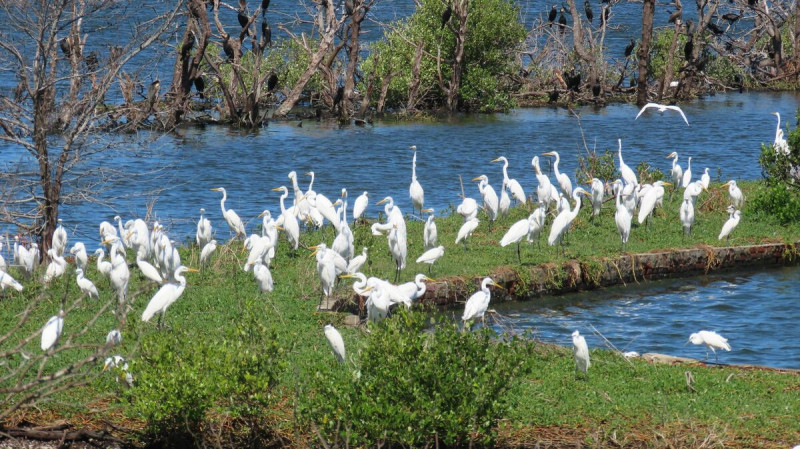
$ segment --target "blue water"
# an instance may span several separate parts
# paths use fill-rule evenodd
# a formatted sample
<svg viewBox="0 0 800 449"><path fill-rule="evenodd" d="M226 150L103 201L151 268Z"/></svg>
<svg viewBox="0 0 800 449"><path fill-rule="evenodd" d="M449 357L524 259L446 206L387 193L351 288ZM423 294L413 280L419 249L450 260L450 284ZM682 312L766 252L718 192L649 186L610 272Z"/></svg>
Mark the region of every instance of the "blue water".
<svg viewBox="0 0 800 449"><path fill-rule="evenodd" d="M690 334L702 330L712 330L727 338L732 350L718 352L719 363L753 364L800 369L800 306L800 268L792 267L755 272L716 275L632 285L576 294L544 297L526 301L493 303L492 307L500 313L502 325L518 331L531 330L535 338L562 345L571 345L571 332L577 329L584 335L590 347L610 348L597 333L601 334L621 351L654 352L703 359L706 353L705 346L684 345ZM714 362L714 355L710 353L710 361Z"/></svg>

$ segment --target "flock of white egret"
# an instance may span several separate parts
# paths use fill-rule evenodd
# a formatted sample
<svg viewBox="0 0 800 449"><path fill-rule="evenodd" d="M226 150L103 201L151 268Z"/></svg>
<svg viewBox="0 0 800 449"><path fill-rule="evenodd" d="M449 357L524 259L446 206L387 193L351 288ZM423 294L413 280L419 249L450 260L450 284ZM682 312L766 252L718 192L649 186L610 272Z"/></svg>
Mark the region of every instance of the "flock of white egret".
<svg viewBox="0 0 800 449"><path fill-rule="evenodd" d="M285 185L271 190L279 192L280 215L275 220L269 210L262 211L260 233L247 234L243 221L234 210L226 208L227 193L224 187L211 189L222 193L220 209L234 239L242 239L249 254L242 270L251 271L260 290L266 292L274 290L270 267L282 230L293 252L298 249L302 222L308 227L322 227L327 220L337 233L330 247L323 242L313 247L324 299L332 294L336 280L341 277L357 279L352 288L357 294L366 297L367 320L374 322L384 319L395 304L411 305L425 294L428 277L419 273L411 283L395 284L407 263L408 249L405 217L390 195L375 203L384 205L385 221L372 223L371 230L374 235L385 235L396 269L394 283L375 277L368 277L360 271L368 257L366 246L360 254L355 251L353 234L348 221L348 193L344 188L334 201L313 189L315 172L306 173L311 179L305 192L300 188L296 171L288 174L293 194L293 201L286 207L290 191ZM600 214L607 188L615 195L615 222L624 249L630 235L633 217L638 207L637 221L643 224L662 203L667 185L683 189L683 200L678 214L684 231L689 234L694 224L696 198L709 188L708 167L697 180L693 180L690 156L685 170L679 165L677 152L672 152L671 182L639 183L635 172L623 161L621 138L618 153L620 178L608 184L594 177L588 191L580 186L574 188L569 176L559 170L560 156L555 150L541 155L554 157L555 184L541 170L538 154L530 160L538 182L535 191L538 205L528 217L511 225L499 241L502 247L515 243L519 260L521 240L536 241L544 229L549 215L554 215L547 239L548 246L560 243L580 211L582 194L591 201L593 218ZM199 271L182 265L177 245L157 221L150 226L141 218L124 222L116 215L114 224L104 221L99 226L100 247L95 251L97 271L108 278L121 304L125 304L131 272L126 258L128 248L134 253L136 266L144 278L159 286L140 317L143 322L158 314L160 324L168 309L182 294L186 286L184 273ZM464 218L454 243L466 245L468 237L479 227L478 212L482 207L491 223L508 214L513 202L523 206L530 200L519 182L508 175L508 158L501 156L490 162L503 162L499 197L486 174L475 177L483 204L465 195L455 211ZM417 148L412 145L413 155L409 196L414 209L429 214L423 229L424 252L415 261L429 264L430 273L435 262L445 256L445 245L439 245L434 210L424 208L424 190L416 175ZM49 263L41 280L45 285L66 274L68 262L64 257L68 234L59 221L48 252ZM69 251L74 256L76 282L82 294L89 298L97 298L99 294L95 284L85 276L89 260L85 244L77 241ZM490 286L499 286L488 276L466 303L462 319L466 323L483 318L491 298ZM27 280L33 275L40 257L36 242L26 247L16 236L13 248L14 265ZM208 265L217 247L211 223L200 208L195 241L201 250L200 264ZM728 238L740 220L744 197L733 179L726 183L730 197L729 218L721 229L718 239ZM48 320L41 333L41 350L50 352L57 344L64 327L65 312L63 308ZM689 342L705 345L709 348L731 350L726 340L713 332L702 331L691 335ZM573 338L577 368L585 372L590 364L584 338L575 330ZM22 291L24 287L10 275L5 261L0 255L0 288ZM334 327L326 326L325 333L339 360L344 361L344 343ZM354 221L363 216L369 204L369 193L363 192L354 202L352 217ZM774 144L776 151L785 152L786 142L779 122ZM108 333L107 344L120 344L121 332L115 329ZM689 125L680 108L648 103L639 114L649 107L677 110ZM123 360L108 358L106 367L126 366Z"/></svg>

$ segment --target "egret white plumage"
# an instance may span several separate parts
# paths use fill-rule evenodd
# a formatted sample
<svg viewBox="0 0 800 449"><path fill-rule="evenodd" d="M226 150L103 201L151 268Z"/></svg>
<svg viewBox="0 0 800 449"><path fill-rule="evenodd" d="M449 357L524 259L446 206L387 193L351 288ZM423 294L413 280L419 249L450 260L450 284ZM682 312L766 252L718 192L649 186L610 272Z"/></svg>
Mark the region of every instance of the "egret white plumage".
<svg viewBox="0 0 800 449"><path fill-rule="evenodd" d="M638 181L636 176L634 172L623 160L621 150L622 146L621 139L618 139L619 148L618 149L619 167L622 178L626 184L638 185Z"/></svg>
<svg viewBox="0 0 800 449"><path fill-rule="evenodd" d="M401 299L398 300L410 308L413 302L421 298L427 290L426 281L433 281L425 275L420 273L416 275L413 281L394 286L394 290L391 295ZM397 301L390 297L393 302L397 302Z"/></svg>
<svg viewBox="0 0 800 449"><path fill-rule="evenodd" d="M116 214L113 218L117 224L117 228L119 232L119 237L121 238L121 242L125 248L131 247L130 237L132 229L134 222L130 220L123 226L122 220L120 216Z"/></svg>
<svg viewBox="0 0 800 449"><path fill-rule="evenodd" d="M245 239L246 233L243 222L236 212L232 209L225 209L225 202L227 198L227 194L226 189L222 187L217 188L212 188L211 191L222 191L223 196L220 202L221 211L223 216L230 228L234 233L232 240L240 237Z"/></svg>
<svg viewBox="0 0 800 449"><path fill-rule="evenodd" d="M463 241L465 250L467 249L466 240L477 228L479 224L479 220L476 218L471 218L463 223L459 229L455 243L457 244Z"/></svg>
<svg viewBox="0 0 800 449"><path fill-rule="evenodd" d="M507 171L509 163L506 157L501 156L491 161L496 162L503 161L503 172L504 184L508 189L511 193L511 196L520 204L525 204L527 199L523 189L519 182L515 179L508 176L508 171Z"/></svg>
<svg viewBox="0 0 800 449"><path fill-rule="evenodd" d="M592 217L598 216L600 213L602 205L604 198L604 194L605 186L603 182L597 178L592 178L591 183L591 202L593 210L592 213Z"/></svg>
<svg viewBox="0 0 800 449"><path fill-rule="evenodd" d="M58 314L51 317L45 325L42 331L41 338L41 349L46 352L54 348L58 341L62 333L63 329L65 313L64 310L60 310Z"/></svg>
<svg viewBox="0 0 800 449"><path fill-rule="evenodd" d="M623 193L623 189L621 186L621 181L617 180L618 188L616 195L616 202L615 223L622 242L622 252L624 250L630 235L632 216L627 207L622 203L621 198Z"/></svg>
<svg viewBox="0 0 800 449"><path fill-rule="evenodd" d="M197 223L196 238L196 243L199 248L203 248L206 244L212 240L212 226L209 220L204 217L205 209L201 207L200 212L200 217Z"/></svg>
<svg viewBox="0 0 800 449"><path fill-rule="evenodd" d="M538 155L532 158L531 164L534 168L538 184L537 189L537 202L547 204L558 201L558 194L555 188L550 181L548 176L543 174L540 168Z"/></svg>
<svg viewBox="0 0 800 449"><path fill-rule="evenodd" d="M407 259L407 235L406 224L399 207L395 205L392 197L387 196L376 204L386 203L385 210L388 221L384 224L373 224L372 228L373 234L376 232L387 233L387 241L391 253L396 265L395 282L399 277L399 272L405 268Z"/></svg>
<svg viewBox="0 0 800 449"><path fill-rule="evenodd" d="M687 168L683 173L681 184L680 184L682 188L687 188L692 181L691 180L692 176L691 165L691 161L692 157L688 157L687 166Z"/></svg>
<svg viewBox="0 0 800 449"><path fill-rule="evenodd" d="M136 257L136 263L143 276L149 280L149 281L161 284L164 282L163 278L156 267L155 267L145 259L146 257L146 251L143 247L139 247Z"/></svg>
<svg viewBox="0 0 800 449"><path fill-rule="evenodd" d="M280 198L281 217L283 218L283 229L290 244L293 248L293 250L297 250L299 243L299 235L300 233L299 224L293 212L287 212L285 205L285 200L289 194L288 189L284 186L273 188L272 191L281 191L283 192Z"/></svg>
<svg viewBox="0 0 800 449"><path fill-rule="evenodd" d="M786 155L790 154L790 149L787 141L784 137L784 133L780 125L781 118L779 112L773 112L772 114L776 116L778 121L777 122L775 137L773 145L775 151L779 154Z"/></svg>
<svg viewBox="0 0 800 449"><path fill-rule="evenodd" d="M730 217L724 224L718 237L718 240L725 238L729 241L730 239L730 234L739 223L741 216L741 210L734 210L730 216Z"/></svg>
<svg viewBox="0 0 800 449"><path fill-rule="evenodd" d="M698 197L702 192L705 188L700 181L696 181L689 184L684 191L683 199L690 199L694 205L696 202Z"/></svg>
<svg viewBox="0 0 800 449"><path fill-rule="evenodd" d="M78 286L82 293L86 295L90 298L95 299L99 297L98 291L96 287L91 280L84 277L84 272L82 268L76 268L76 281Z"/></svg>
<svg viewBox="0 0 800 449"><path fill-rule="evenodd" d="M737 185L736 180L730 180L721 187L728 187L729 195L731 203L734 207L739 208L743 205L744 200L744 196L741 190Z"/></svg>
<svg viewBox="0 0 800 449"><path fill-rule="evenodd" d="M700 176L700 181L706 191L708 189L710 182L710 177L708 173L709 168L707 167L706 166L704 173Z"/></svg>
<svg viewBox="0 0 800 449"><path fill-rule="evenodd" d="M160 313L159 318L159 326L166 313L168 307L174 303L184 292L186 285L186 279L182 274L188 272L197 272L198 270L184 266L179 266L175 272L173 277L178 283L169 283L162 286L151 299L144 311L143 311L141 319L145 322L149 321L156 313Z"/></svg>
<svg viewBox="0 0 800 449"><path fill-rule="evenodd" d="M503 180L500 192L500 195L498 205L498 216L503 217L507 216L511 205L511 201L509 196L507 192L507 187L506 182L507 181Z"/></svg>
<svg viewBox="0 0 800 449"><path fill-rule="evenodd" d="M664 190L664 186L670 186L673 184L659 180L654 183L652 188L648 190L644 197L642 198L638 215L638 221L641 225L652 214L659 200L663 198L665 192Z"/></svg>
<svg viewBox="0 0 800 449"><path fill-rule="evenodd" d="M217 247L217 242L214 238L204 246L201 251L200 258L200 263L203 267L207 264Z"/></svg>
<svg viewBox="0 0 800 449"><path fill-rule="evenodd" d="M663 115L664 112L668 110L673 110L678 112L681 116L687 125L688 127L689 123L683 111L677 106L671 105L666 105L655 103L647 103L639 112L635 118L635 120L639 118L646 109L651 108L657 108L658 112L659 112Z"/></svg>
<svg viewBox="0 0 800 449"><path fill-rule="evenodd" d="M687 236L691 234L691 230L693 226L695 217L693 204L690 198L685 198L682 203L680 209L680 218L684 232Z"/></svg>
<svg viewBox="0 0 800 449"><path fill-rule="evenodd" d="M354 226L356 221L363 215L366 210L369 201L368 192L364 191L361 195L357 197L354 203L353 210L353 214Z"/></svg>
<svg viewBox="0 0 800 449"><path fill-rule="evenodd" d="M359 271L363 266L366 263L367 259L368 248L366 246L362 248L362 253L359 255L352 258L348 263L347 269L346 271L349 275Z"/></svg>
<svg viewBox="0 0 800 449"><path fill-rule="evenodd" d="M534 218L534 226L529 229L527 240L529 242L537 241L537 246L539 246L539 237L541 232L545 225L547 212L546 210L547 206L543 203L539 203L539 206L534 210L532 214Z"/></svg>
<svg viewBox="0 0 800 449"><path fill-rule="evenodd" d="M17 281L5 271L0 270L0 290L4 291L8 288L12 288L17 291L22 291L25 287Z"/></svg>
<svg viewBox="0 0 800 449"><path fill-rule="evenodd" d="M324 328L324 333L327 340L338 362L341 364L345 362L345 348L344 344L343 339L340 333L335 327L328 323Z"/></svg>
<svg viewBox="0 0 800 449"><path fill-rule="evenodd" d="M70 253L74 255L75 262L78 267L85 270L88 263L88 255L86 251L85 246L82 242L76 242L70 250Z"/></svg>
<svg viewBox="0 0 800 449"><path fill-rule="evenodd" d="M579 331L575 330L572 334L573 352L576 364L576 371L580 371L586 373L591 364L588 346L584 337L580 335Z"/></svg>
<svg viewBox="0 0 800 449"><path fill-rule="evenodd" d="M507 246L512 243L516 243L516 250L519 262L521 263L520 244L523 238L530 235L533 228L537 225L535 213L531 213L528 218L517 221L512 225L502 238L500 242L500 246L503 247Z"/></svg>
<svg viewBox="0 0 800 449"><path fill-rule="evenodd" d="M411 199L414 210L421 210L424 205L424 191L416 176L416 163L417 149L415 145L409 147L413 150L412 171L412 180L409 189L409 195Z"/></svg>
<svg viewBox="0 0 800 449"><path fill-rule="evenodd" d="M278 243L278 227L276 221L273 219L269 210L265 210L257 217L262 219L262 237L266 237L273 243L269 250L267 255L269 260L275 257L275 250ZM269 265L268 259L266 260L267 265Z"/></svg>
<svg viewBox="0 0 800 449"><path fill-rule="evenodd" d="M316 257L317 270L321 283L323 295L323 300L331 295L336 281L336 267L334 263L334 256L335 252L327 249L325 243L310 247L315 250L311 255Z"/></svg>
<svg viewBox="0 0 800 449"><path fill-rule="evenodd" d="M562 192L566 197L572 194L572 184L567 174L560 172L558 167L560 162L560 157L557 151L551 151L553 152L544 153L543 156L554 156L556 159L553 165L553 170L560 188Z"/></svg>
<svg viewBox="0 0 800 449"><path fill-rule="evenodd" d="M43 279L43 283L47 284L54 279L61 276L65 273L67 263L65 259L57 253L56 248L50 248L48 251L48 255L50 256L51 260L47 267Z"/></svg>
<svg viewBox="0 0 800 449"><path fill-rule="evenodd" d="M561 241L566 231L572 222L577 216L580 210L581 205L580 194L591 196L583 188L579 187L574 190L572 196L575 202L575 207L571 210L567 209L561 213L554 219L548 239L548 245L552 246Z"/></svg>
<svg viewBox="0 0 800 449"><path fill-rule="evenodd" d="M63 226L61 218L57 220L58 224L54 232L52 237L51 248L55 249L57 255L62 257L66 249L67 241L67 233Z"/></svg>
<svg viewBox="0 0 800 449"><path fill-rule="evenodd" d="M106 276L110 274L112 267L111 262L103 260L105 256L105 250L99 247L94 253L97 257L96 266L98 271L102 274Z"/></svg>
<svg viewBox="0 0 800 449"><path fill-rule="evenodd" d="M678 163L678 152L672 152L665 158L672 158L672 165L670 173L673 185L673 190L679 186L682 186L683 175L683 171L681 167ZM671 198L672 193L669 197Z"/></svg>
<svg viewBox="0 0 800 449"><path fill-rule="evenodd" d="M432 267L434 263L444 255L444 246L441 245L430 249L425 252L416 259L416 263L425 263L429 264L429 274L432 270Z"/></svg>
<svg viewBox="0 0 800 449"><path fill-rule="evenodd" d="M248 258L243 267L243 271L247 272L257 262L264 262L272 243L268 237L263 237L256 234L252 234L245 240L244 245L245 249L249 250Z"/></svg>
<svg viewBox="0 0 800 449"><path fill-rule="evenodd" d="M121 344L122 337L120 332L118 329L114 329L110 331L109 331L106 337L106 344L117 345Z"/></svg>
<svg viewBox="0 0 800 449"><path fill-rule="evenodd" d="M731 351L731 347L728 342L728 338L725 338L713 331L702 330L696 333L692 333L689 338L687 344L690 342L695 345L705 345L707 349L706 355L706 359L708 359L708 351L709 349L715 354L715 360L718 360L716 349Z"/></svg>
<svg viewBox="0 0 800 449"><path fill-rule="evenodd" d="M493 187L489 183L487 175L481 175L472 179L475 181L479 181L479 189L483 199L484 207L489 217L490 222L492 222L497 218L499 207L499 199Z"/></svg>
<svg viewBox="0 0 800 449"><path fill-rule="evenodd" d="M122 356L117 355L106 358L104 364L103 371L110 370L116 370L116 381L119 382L121 378L128 387L132 387L134 381L132 375L129 371L129 365Z"/></svg>
<svg viewBox="0 0 800 449"><path fill-rule="evenodd" d="M118 238L112 243L110 257L112 268L109 275L110 281L114 288L118 296L120 302L122 302L126 299L130 276L130 272L124 254L124 250Z"/></svg>
<svg viewBox="0 0 800 449"><path fill-rule="evenodd" d="M473 218L477 219L478 207L477 201L469 197L465 197L455 211L462 216L465 222Z"/></svg>
<svg viewBox="0 0 800 449"><path fill-rule="evenodd" d="M485 277L482 282L480 291L476 292L467 300L464 312L462 316L462 321L466 322L473 319L483 319L486 311L490 303L491 297L490 285L502 288L500 285L493 281L491 277Z"/></svg>
<svg viewBox="0 0 800 449"><path fill-rule="evenodd" d="M427 219L423 229L423 241L425 249L430 249L437 246L438 238L438 230L435 221L434 210L429 208L421 210L424 212L429 212L430 214Z"/></svg>
<svg viewBox="0 0 800 449"><path fill-rule="evenodd" d="M261 292L271 292L274 288L274 284L270 269L259 260L253 266L253 275L258 285Z"/></svg>

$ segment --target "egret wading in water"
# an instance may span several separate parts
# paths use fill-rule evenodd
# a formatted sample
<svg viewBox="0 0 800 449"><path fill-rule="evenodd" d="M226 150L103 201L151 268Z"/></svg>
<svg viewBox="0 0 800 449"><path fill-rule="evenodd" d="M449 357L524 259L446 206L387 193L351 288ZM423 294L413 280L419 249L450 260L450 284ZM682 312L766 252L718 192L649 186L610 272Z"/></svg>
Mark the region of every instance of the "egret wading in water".
<svg viewBox="0 0 800 449"><path fill-rule="evenodd" d="M345 348L343 339L339 331L331 324L324 325L324 333L327 340L339 364L343 364L345 361Z"/></svg>
<svg viewBox="0 0 800 449"><path fill-rule="evenodd" d="M222 198L220 202L221 211L223 216L234 235L231 241L240 237L243 239L246 237L246 232L242 220L234 210L225 208L225 204L227 197L226 189L222 187L214 188L210 190L222 192Z"/></svg>
<svg viewBox="0 0 800 449"><path fill-rule="evenodd" d="M415 211L417 210L421 211L424 205L424 191L416 176L416 168L417 148L415 144L409 148L413 150L412 169L412 178L409 189L409 193L412 204Z"/></svg>
<svg viewBox="0 0 800 449"><path fill-rule="evenodd" d="M709 349L715 354L715 360L719 360L716 353L716 349L731 351L731 347L728 343L728 340L715 332L703 330L696 333L691 334L686 344L691 343L695 345L705 345L707 349L706 352L706 361L708 358L708 351Z"/></svg>
<svg viewBox="0 0 800 449"><path fill-rule="evenodd" d="M485 277L482 282L480 291L476 292L467 300L464 312L462 316L462 320L466 325L470 320L477 319L484 321L484 315L488 308L491 298L491 292L488 286L492 285L502 289L500 285L493 281L490 277Z"/></svg>
<svg viewBox="0 0 800 449"><path fill-rule="evenodd" d="M143 312L141 317L142 321L147 322L157 313L159 312L158 327L161 327L162 321L166 314L167 308L177 300L182 295L186 285L186 279L182 274L188 272L197 272L198 270L184 266L179 266L174 274L174 279L178 281L178 284L169 283L162 286L152 298Z"/></svg>
<svg viewBox="0 0 800 449"><path fill-rule="evenodd" d="M576 364L576 373L579 372L587 373L588 369L591 364L588 346L584 337L580 335L579 331L575 330L572 334L573 350L574 357Z"/></svg>

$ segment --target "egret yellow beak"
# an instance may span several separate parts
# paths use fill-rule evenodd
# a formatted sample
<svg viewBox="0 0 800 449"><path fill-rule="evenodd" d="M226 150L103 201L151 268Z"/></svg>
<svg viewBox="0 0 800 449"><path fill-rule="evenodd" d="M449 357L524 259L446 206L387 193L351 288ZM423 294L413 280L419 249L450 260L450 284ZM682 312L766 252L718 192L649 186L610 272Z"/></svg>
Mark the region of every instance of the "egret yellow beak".
<svg viewBox="0 0 800 449"><path fill-rule="evenodd" d="M281 231L285 231L285 228L284 228L280 226L276 226L276 229Z"/></svg>
<svg viewBox="0 0 800 449"><path fill-rule="evenodd" d="M312 173L311 172L307 172L303 174L307 176L312 176Z"/></svg>
<svg viewBox="0 0 800 449"><path fill-rule="evenodd" d="M263 217L266 213L268 211L265 211L263 212L256 217L259 218Z"/></svg>
<svg viewBox="0 0 800 449"><path fill-rule="evenodd" d="M497 158L491 161L492 163L501 161L501 159L499 158Z"/></svg>
<svg viewBox="0 0 800 449"><path fill-rule="evenodd" d="M356 277L351 274L345 274L338 276L341 278L353 278Z"/></svg>
<svg viewBox="0 0 800 449"><path fill-rule="evenodd" d="M726 187L730 186L730 181L727 182L720 187Z"/></svg>
<svg viewBox="0 0 800 449"><path fill-rule="evenodd" d="M503 287L495 282L492 282L492 285L501 289L505 289Z"/></svg>
<svg viewBox="0 0 800 449"><path fill-rule="evenodd" d="M219 191L222 189L218 188L212 188L209 190L214 191Z"/></svg>
<svg viewBox="0 0 800 449"><path fill-rule="evenodd" d="M186 272L199 272L200 270L193 268L187 268Z"/></svg>
<svg viewBox="0 0 800 449"><path fill-rule="evenodd" d="M668 186L672 186L673 184L669 182L664 182L663 185Z"/></svg>
<svg viewBox="0 0 800 449"><path fill-rule="evenodd" d="M425 277L424 280L431 282L436 282L436 280L428 277Z"/></svg>
<svg viewBox="0 0 800 449"><path fill-rule="evenodd" d="M379 205L384 203L388 201L388 200L389 199L385 198L376 203L376 205Z"/></svg>
<svg viewBox="0 0 800 449"><path fill-rule="evenodd" d="M544 153L541 155L546 156L555 156L555 153L551 152L546 152L548 153Z"/></svg>
<svg viewBox="0 0 800 449"><path fill-rule="evenodd" d="M480 176L473 178L472 181L479 181L483 178Z"/></svg>
<svg viewBox="0 0 800 449"><path fill-rule="evenodd" d="M271 189L273 191L281 191L284 189L280 187Z"/></svg>
<svg viewBox="0 0 800 449"><path fill-rule="evenodd" d="M430 208L425 208L427 209L422 209L421 212L426 212L433 213L434 211L434 209Z"/></svg>

